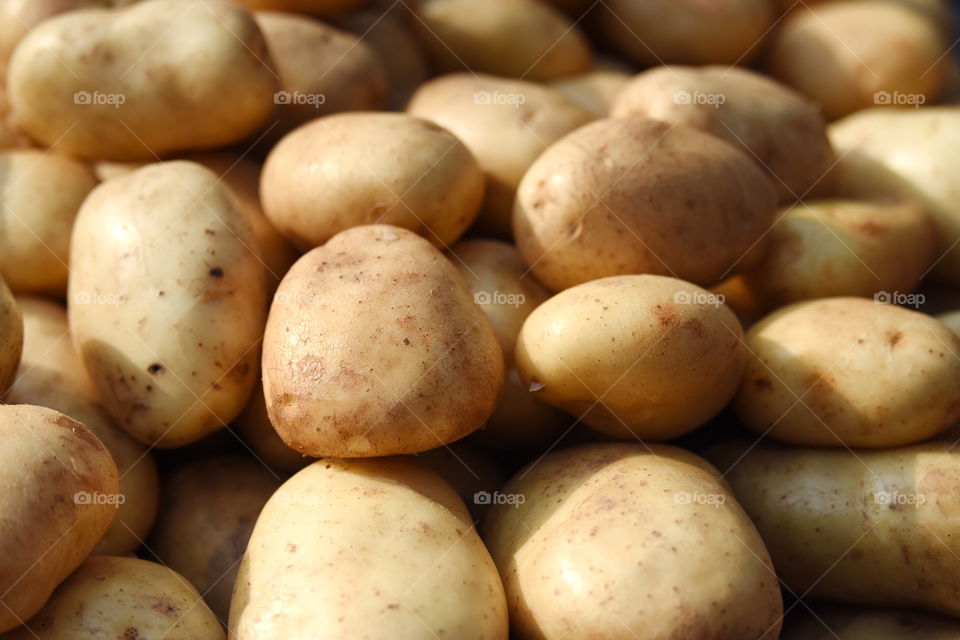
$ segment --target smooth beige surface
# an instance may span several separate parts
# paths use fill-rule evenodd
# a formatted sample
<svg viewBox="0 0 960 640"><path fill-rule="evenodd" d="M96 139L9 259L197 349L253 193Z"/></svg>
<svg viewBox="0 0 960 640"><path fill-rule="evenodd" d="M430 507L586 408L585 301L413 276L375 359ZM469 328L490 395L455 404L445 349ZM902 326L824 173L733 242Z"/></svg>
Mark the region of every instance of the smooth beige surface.
<svg viewBox="0 0 960 640"><path fill-rule="evenodd" d="M595 69L583 73L562 78L552 81L549 86L567 97L592 113L598 118L608 117L617 96L627 83L631 77L628 73L616 70Z"/></svg>

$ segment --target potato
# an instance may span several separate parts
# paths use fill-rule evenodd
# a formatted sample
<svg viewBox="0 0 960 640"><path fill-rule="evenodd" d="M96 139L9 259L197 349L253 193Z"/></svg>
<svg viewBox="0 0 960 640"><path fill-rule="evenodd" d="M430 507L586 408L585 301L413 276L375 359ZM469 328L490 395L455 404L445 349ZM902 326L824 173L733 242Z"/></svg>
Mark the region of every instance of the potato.
<svg viewBox="0 0 960 640"><path fill-rule="evenodd" d="M639 118L601 120L578 129L550 147L529 168L518 189L512 224L518 249L538 280L555 291L607 276L643 273L669 275L707 286L714 284L737 268L749 268L760 256L764 235L774 219L776 196L773 186L751 159L728 143L692 128Z"/></svg>
<svg viewBox="0 0 960 640"><path fill-rule="evenodd" d="M574 447L551 453L522 470L504 487L483 525L482 534L504 581L513 635L517 640L567 638L696 638L700 640L773 640L778 637L782 607L780 591L762 540L715 470L703 460L686 451L668 446L609 443Z"/></svg>
<svg viewBox="0 0 960 640"><path fill-rule="evenodd" d="M51 153L25 149L21 150L0 151L0 225L3 229L0 239L0 273L14 292L40 292L62 297L66 293L68 256L71 231L76 214L85 197L97 184L95 177L85 165L70 158Z"/></svg>
<svg viewBox="0 0 960 640"><path fill-rule="evenodd" d="M749 62L759 51L764 37L771 27L777 11L770 0L713 0L709 2L686 0L605 0L596 7L594 22L597 37L637 64L644 66L669 63L690 64L739 64Z"/></svg>
<svg viewBox="0 0 960 640"><path fill-rule="evenodd" d="M93 9L70 12L43 22L21 41L9 63L8 86L10 104L20 127L40 143L70 155L90 158L119 159L149 158L186 149L206 149L237 142L261 128L272 110L277 78L271 68L263 38L250 14L227 0L152 0L121 9Z"/></svg>
<svg viewBox="0 0 960 640"><path fill-rule="evenodd" d="M135 552L150 530L155 518L159 491L156 467L148 450L115 424L101 404L70 339L66 310L58 304L38 298L21 297L17 301L23 317L25 340L18 378L4 400L11 404L32 404L56 410L80 422L100 440L111 454L120 474L120 494L124 497L118 506L116 517L94 550L96 554L123 554Z"/></svg>
<svg viewBox="0 0 960 640"><path fill-rule="evenodd" d="M368 0L235 0L250 10L266 10L302 13L324 18L332 17L360 6Z"/></svg>
<svg viewBox="0 0 960 640"><path fill-rule="evenodd" d="M386 106L387 92L387 78L377 55L364 41L322 22L300 15L275 12L257 12L254 17L263 34L280 79L280 91L274 96L278 105L276 117L277 125L269 130L267 137L276 138L302 124L321 116L343 111L376 110Z"/></svg>
<svg viewBox="0 0 960 640"><path fill-rule="evenodd" d="M54 410L28 405L0 405L0 435L4 443L0 468L0 486L4 487L0 507L0 624L0 633L12 629L38 612L57 585L82 563L107 530L116 513L119 489L117 468L103 444L81 424Z"/></svg>
<svg viewBox="0 0 960 640"><path fill-rule="evenodd" d="M26 148L30 146L31 142L27 136L18 127L11 114L4 81L0 80L0 149Z"/></svg>
<svg viewBox="0 0 960 640"><path fill-rule="evenodd" d="M433 472L406 458L355 460L319 460L283 484L262 510L241 564L230 612L230 638L237 640L299 640L335 638L407 638L432 637L507 639L507 617L502 585L489 555L472 527L469 514L454 490Z"/></svg>
<svg viewBox="0 0 960 640"><path fill-rule="evenodd" d="M74 341L104 405L119 425L145 444L168 448L190 443L227 424L242 410L257 378L258 343L264 327L266 296L265 268L253 251L256 241L247 217L236 208L214 173L195 163L176 161L155 164L103 183L88 196L78 215L72 240L69 319Z"/></svg>
<svg viewBox="0 0 960 640"><path fill-rule="evenodd" d="M281 484L281 480L255 460L235 455L203 459L175 470L165 478L162 507L149 545L161 563L185 577L203 596L210 609L219 619L226 621L236 574L250 534L264 504Z"/></svg>
<svg viewBox="0 0 960 640"><path fill-rule="evenodd" d="M308 456L363 457L420 452L459 439L480 427L493 410L503 379L503 356L494 331L456 269L430 243L410 231L387 225L369 225L345 231L300 259L282 281L271 308L263 343L263 386L269 418L283 441Z"/></svg>
<svg viewBox="0 0 960 640"><path fill-rule="evenodd" d="M780 640L914 640L918 638L925 640L960 640L960 621L949 617L906 610L885 610L856 607L828 607L820 606L810 611L799 612L804 607L796 607L800 614L786 619Z"/></svg>
<svg viewBox="0 0 960 640"><path fill-rule="evenodd" d="M743 275L735 275L710 288L709 291L730 308L744 327L751 325L766 313L769 304L758 296L756 291L748 285Z"/></svg>
<svg viewBox="0 0 960 640"><path fill-rule="evenodd" d="M839 1L823 3L792 12L783 22L773 38L766 64L767 72L819 104L825 115L831 120L874 105L901 106L917 106L934 101L945 80L948 64L946 36L935 23L920 13L900 3L886 2Z"/></svg>
<svg viewBox="0 0 960 640"><path fill-rule="evenodd" d="M523 325L516 345L516 366L528 389L544 402L562 408L596 430L616 437L649 440L666 440L694 430L720 411L735 393L745 360L740 323L729 309L708 292L692 284L662 276L640 275L605 278L574 287L554 296L532 312Z"/></svg>
<svg viewBox="0 0 960 640"><path fill-rule="evenodd" d="M2 278L0 276L0 399L14 381L21 357L23 345L23 322L21 313L12 293Z"/></svg>
<svg viewBox="0 0 960 640"><path fill-rule="evenodd" d="M956 311L947 312L937 315L937 318L954 333L960 335L960 310L954 310Z"/></svg>
<svg viewBox="0 0 960 640"><path fill-rule="evenodd" d="M396 113L345 113L320 118L292 132L273 148L265 163L260 183L265 213L277 229L295 245L305 251L324 243L338 233L355 226L378 223L400 226L417 232L440 246L451 244L468 228L478 213L484 195L484 177L479 165L468 149L451 133L427 120Z"/></svg>
<svg viewBox="0 0 960 640"><path fill-rule="evenodd" d="M39 614L9 636L9 640L84 640L160 638L167 640L225 640L225 635L215 616L204 604L199 593L174 571L153 562L131 557L92 556L59 587Z"/></svg>
<svg viewBox="0 0 960 640"><path fill-rule="evenodd" d="M599 118L603 118L609 115L616 97L630 79L630 75L622 71L606 70L593 70L584 73L559 79L551 82L549 86L575 102Z"/></svg>
<svg viewBox="0 0 960 640"><path fill-rule="evenodd" d="M788 88L757 73L734 67L705 67L661 66L635 76L617 96L611 111L613 117L641 116L671 123L688 125L719 137L746 152L771 178L781 202L792 202L802 197L827 192L829 188L828 172L836 161L826 133L825 122L815 106Z"/></svg>
<svg viewBox="0 0 960 640"><path fill-rule="evenodd" d="M503 469L492 455L462 442L461 441L416 454L414 459L419 463L434 471L450 484L463 501L475 522L479 522L491 506L492 495L503 485L507 478Z"/></svg>
<svg viewBox="0 0 960 640"><path fill-rule="evenodd" d="M960 339L935 318L908 309L861 298L830 298L797 303L776 311L751 327L746 336L749 357L735 404L739 418L746 427L786 443L811 446L880 448L901 446L925 440L943 430L960 417Z"/></svg>
<svg viewBox="0 0 960 640"><path fill-rule="evenodd" d="M577 25L555 8L540 0L419 0L410 7L416 16L412 22L435 66L442 71L474 71L537 81L547 80L586 71L591 67L592 55L589 43Z"/></svg>
<svg viewBox="0 0 960 640"><path fill-rule="evenodd" d="M497 406L482 427L471 435L469 440L473 443L485 448L496 450L528 452L545 449L556 443L573 421L565 413L545 403L529 390L529 385L524 382L514 366L510 366L505 373L504 385Z"/></svg>
<svg viewBox="0 0 960 640"><path fill-rule="evenodd" d="M720 468L765 541L780 579L791 592L828 600L875 605L916 607L960 615L960 558L954 518L960 499L960 454L951 443L939 442L881 451L832 450L819 448L784 448L765 444L733 443L710 450L707 456Z"/></svg>
<svg viewBox="0 0 960 640"><path fill-rule="evenodd" d="M527 169L544 150L567 133L591 121L594 115L557 91L533 83L466 73L459 73L442 76L424 83L412 97L407 108L409 113L431 120L455 134L476 157L487 178L487 194L476 227L483 232L505 238L510 237L512 210L516 189Z"/></svg>
<svg viewBox="0 0 960 640"><path fill-rule="evenodd" d="M828 132L840 159L835 171L835 188L839 195L854 198L890 198L918 201L933 215L938 231L940 248L933 275L949 283L960 284L960 165L956 161L956 150L960 144L960 107L930 107L918 110L870 109L853 115L833 125Z"/></svg>
<svg viewBox="0 0 960 640"><path fill-rule="evenodd" d="M289 447L279 436L269 420L261 383L257 384L252 393L247 405L232 425L233 431L241 437L244 444L259 462L277 473L292 474L312 462L311 458L304 457L301 453Z"/></svg>
<svg viewBox="0 0 960 640"><path fill-rule="evenodd" d="M13 52L20 40L39 24L54 15L79 9L109 6L111 0L4 0L0 5L0 85L5 75L6 67Z"/></svg>
<svg viewBox="0 0 960 640"><path fill-rule="evenodd" d="M769 244L765 259L758 267L742 274L746 285L771 308L802 300L836 296L901 296L913 291L935 259L938 243L931 217L914 202L884 203L839 199L798 203L783 210L769 235Z"/></svg>

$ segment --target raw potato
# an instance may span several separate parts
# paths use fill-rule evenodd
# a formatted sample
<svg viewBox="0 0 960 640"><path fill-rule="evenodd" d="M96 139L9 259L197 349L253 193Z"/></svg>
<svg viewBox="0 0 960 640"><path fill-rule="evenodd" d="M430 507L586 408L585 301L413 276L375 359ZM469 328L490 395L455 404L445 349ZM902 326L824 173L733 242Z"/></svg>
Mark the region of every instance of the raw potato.
<svg viewBox="0 0 960 640"><path fill-rule="evenodd" d="M515 367L511 366L506 370L504 384L497 406L484 425L470 436L472 442L488 449L526 452L541 451L556 443L572 421L566 414L540 400L536 394L530 393L528 384L524 383Z"/></svg>
<svg viewBox="0 0 960 640"><path fill-rule="evenodd" d="M14 381L21 357L23 345L23 322L21 313L14 297L4 280L0 276L0 399Z"/></svg>
<svg viewBox="0 0 960 640"><path fill-rule="evenodd" d="M919 12L899 3L880 1L840 1L824 3L793 12L783 22L772 41L765 68L771 75L796 89L818 104L829 119L836 119L858 110L877 105L902 106L918 106L934 102L945 80L948 67L948 42L940 27Z"/></svg>
<svg viewBox="0 0 960 640"><path fill-rule="evenodd" d="M525 321L516 345L516 367L531 393L581 419L592 428L615 437L647 440L666 440L696 429L721 410L735 394L746 356L742 341L743 330L733 313L709 292L689 283L662 276L642 275L605 278L568 289L540 305Z"/></svg>
<svg viewBox="0 0 960 640"><path fill-rule="evenodd" d="M416 454L415 460L434 471L450 484L463 501L475 522L480 522L491 505L492 496L507 480L506 474L493 456L481 449L472 447L462 442L458 442Z"/></svg>
<svg viewBox="0 0 960 640"><path fill-rule="evenodd" d="M261 513L243 559L231 605L230 636L233 640L325 640L331 638L387 639L432 637L502 640L507 639L507 615L502 586L490 556L473 529L469 513L452 488L435 473L407 458L360 460L319 460L295 475L275 493Z"/></svg>
<svg viewBox="0 0 960 640"><path fill-rule="evenodd" d="M567 77L551 82L549 86L575 102L592 113L598 118L603 118L609 115L616 97L630 79L630 75L622 71L610 70L593 70L581 74Z"/></svg>
<svg viewBox="0 0 960 640"><path fill-rule="evenodd" d="M699 68L676 66L658 67L635 76L617 97L611 112L612 117L642 116L675 124L684 124L718 136L748 154L771 178L781 202L790 202L829 191L829 171L836 161L827 137L825 122L816 107L794 91L760 74L743 69L713 66Z"/></svg>
<svg viewBox="0 0 960 640"><path fill-rule="evenodd" d="M109 6L109 0L4 0L0 5L0 85L5 77L6 67L16 45L33 29L41 22L54 15L78 9Z"/></svg>
<svg viewBox="0 0 960 640"><path fill-rule="evenodd" d="M268 418L262 386L258 383L252 392L247 405L231 426L259 461L276 472L291 475L313 461L288 446L279 436Z"/></svg>
<svg viewBox="0 0 960 640"><path fill-rule="evenodd" d="M960 107L928 107L923 109L873 109L860 112L833 125L829 132L832 143L841 159L835 170L835 190L844 197L863 198L888 197L894 199L912 200L921 204L932 214L938 229L940 248L933 275L949 283L960 285L960 164L956 160L957 150L960 146Z"/></svg>
<svg viewBox="0 0 960 640"><path fill-rule="evenodd" d="M766 301L760 298L755 290L749 287L743 275L735 275L710 288L709 291L730 308L745 328L752 324L766 313L768 305Z"/></svg>
<svg viewBox="0 0 960 640"><path fill-rule="evenodd" d="M0 243L0 274L15 293L44 293L62 297L66 292L70 237L75 216L86 195L98 184L92 172L83 164L67 157L44 151L23 149L0 152Z"/></svg>
<svg viewBox="0 0 960 640"><path fill-rule="evenodd" d="M769 243L765 260L756 268L742 275L746 284L770 309L801 300L838 296L887 297L904 295L914 290L936 257L938 243L935 228L929 215L916 203L876 203L852 200L824 200L799 203L783 210L769 235Z"/></svg>
<svg viewBox="0 0 960 640"><path fill-rule="evenodd" d="M717 447L707 455L720 468L765 541L780 579L790 591L821 599L891 607L915 607L960 615L960 542L956 536L955 515L960 507L960 454L952 443L938 442L882 451L849 451L733 443Z"/></svg>
<svg viewBox="0 0 960 640"><path fill-rule="evenodd" d="M107 530L116 513L119 489L117 468L103 444L81 424L54 410L28 405L0 405L0 438L3 442L0 484L3 488L0 529L0 633L12 629L38 612L56 587L81 564Z"/></svg>
<svg viewBox="0 0 960 640"><path fill-rule="evenodd" d="M411 22L419 34L424 47L430 55L435 66L442 71L461 71L468 69L479 72L539 81L548 80L586 71L591 67L592 55L589 43L577 25L572 23L564 14L540 0L419 0L411 6L416 16Z"/></svg>
<svg viewBox="0 0 960 640"><path fill-rule="evenodd" d="M19 129L10 112L9 102L7 96L5 83L0 79L0 149L11 149L28 147L32 144L27 136Z"/></svg>
<svg viewBox="0 0 960 640"><path fill-rule="evenodd" d="M345 113L320 118L292 132L273 148L264 166L261 182L264 210L274 226L295 245L305 251L324 243L341 231L361 225L381 223L399 226L419 233L435 244L445 246L456 241L477 216L484 193L484 174L467 147L448 131L427 120L396 113Z"/></svg>
<svg viewBox="0 0 960 640"><path fill-rule="evenodd" d="M550 454L519 473L500 492L508 501L493 506L483 528L483 537L501 573L510 609L511 629L516 639L615 638L726 640L774 640L778 636L782 606L779 588L763 541L714 468L695 455L674 447L615 443L574 447Z"/></svg>
<svg viewBox="0 0 960 640"><path fill-rule="evenodd" d="M45 607L24 626L9 635L9 640L103 640L110 638L129 640L161 638L165 640L225 640L226 636L216 617L204 604L199 593L180 575L168 568L152 562L132 557L92 556L57 589Z"/></svg>
<svg viewBox="0 0 960 640"><path fill-rule="evenodd" d="M940 615L904 610L886 610L857 607L819 606L811 613L805 610L800 614L786 619L780 640L918 640L960 640L960 620ZM797 606L798 612L805 607Z"/></svg>
<svg viewBox="0 0 960 640"><path fill-rule="evenodd" d="M517 188L524 174L536 158L561 137L594 119L591 113L559 92L534 83L470 73L456 73L433 79L420 86L409 102L407 109L411 114L432 120L456 135L476 157L487 178L487 191L484 205L476 226L485 233L505 238L510 237L513 202Z"/></svg>
<svg viewBox="0 0 960 640"><path fill-rule="evenodd" d="M250 10L260 10L281 11L308 14L323 18L329 18L358 7L368 0L236 0Z"/></svg>
<svg viewBox="0 0 960 640"><path fill-rule="evenodd" d="M309 456L367 457L424 451L460 439L480 427L494 409L503 380L503 356L494 331L454 266L426 240L404 229L386 225L369 225L344 231L300 259L286 275L274 299L264 336L263 361L264 393L270 420L285 443Z"/></svg>
<svg viewBox="0 0 960 640"><path fill-rule="evenodd" d="M23 317L25 338L22 358L18 377L5 399L7 403L38 405L56 410L80 422L102 442L112 456L120 474L120 489L123 499L109 528L94 550L95 554L117 555L135 552L150 530L155 518L159 491L157 473L153 458L145 447L116 425L101 404L70 339L66 311L61 305L44 299L20 297L18 303Z"/></svg>
<svg viewBox="0 0 960 640"><path fill-rule="evenodd" d="M751 327L746 336L749 358L735 405L740 420L749 429L787 443L810 446L879 448L901 446L926 440L947 428L960 417L960 339L935 318L908 309L863 298L831 298L798 303L778 310Z"/></svg>
<svg viewBox="0 0 960 640"><path fill-rule="evenodd" d="M606 0L597 7L594 23L597 36L637 64L644 66L669 63L690 64L746 64L761 50L764 37L774 21L777 12L771 0L713 0L706 2L695 0Z"/></svg>
<svg viewBox="0 0 960 640"><path fill-rule="evenodd" d="M36 141L65 153L88 158L121 159L149 158L181 150L213 148L240 141L262 126L273 109L277 81L262 36L251 15L228 0L155 0L120 9L93 9L71 12L46 20L22 40L11 59L8 72L9 100L18 123Z"/></svg>
<svg viewBox="0 0 960 640"><path fill-rule="evenodd" d="M764 235L774 219L776 196L773 186L748 156L720 139L684 125L672 125L643 118L599 120L566 136L543 153L525 174L517 193L513 224L518 249L538 280L555 291L607 276L642 273L669 275L706 286L713 285L733 270L752 267L762 254Z"/></svg>
<svg viewBox="0 0 960 640"><path fill-rule="evenodd" d="M247 217L234 207L228 190L219 186L217 175L196 163L176 161L150 165L127 175L108 180L92 192L79 212L72 241L69 318L74 341L104 405L119 425L145 444L168 448L190 443L230 422L245 405L257 378L258 344L263 331L266 300L266 272L254 251L257 242Z"/></svg>
<svg viewBox="0 0 960 640"><path fill-rule="evenodd" d="M240 560L261 509L282 481L254 460L239 456L224 456L203 459L178 469L165 478L162 507L149 546L161 563L185 577L203 596L214 615L225 623L229 614L230 600Z"/></svg>

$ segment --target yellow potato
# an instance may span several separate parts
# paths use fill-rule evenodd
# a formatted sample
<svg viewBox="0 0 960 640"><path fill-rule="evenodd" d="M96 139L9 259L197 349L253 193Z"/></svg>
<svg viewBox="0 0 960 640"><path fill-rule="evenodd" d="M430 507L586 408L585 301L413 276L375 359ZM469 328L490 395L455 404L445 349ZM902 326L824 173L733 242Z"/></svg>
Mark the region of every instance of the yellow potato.
<svg viewBox="0 0 960 640"><path fill-rule="evenodd" d="M286 474L294 473L310 463L312 459L289 447L279 436L268 418L263 392L261 384L257 384L252 393L247 405L234 422L232 427L252 453L260 462L276 472Z"/></svg>
<svg viewBox="0 0 960 640"><path fill-rule="evenodd" d="M43 22L21 41L9 63L8 86L10 104L20 127L38 142L71 155L92 158L117 159L150 158L175 151L212 148L238 142L261 127L272 110L277 83L262 36L251 15L228 0L156 0L118 9L92 9L70 12Z"/></svg>
<svg viewBox="0 0 960 640"><path fill-rule="evenodd" d="M284 442L308 456L363 457L419 452L460 439L480 427L493 410L503 379L503 356L494 331L456 269L430 243L409 231L388 225L370 225L347 230L301 258L287 274L274 297L263 342L263 386L269 418Z"/></svg>
<svg viewBox="0 0 960 640"><path fill-rule="evenodd" d="M803 606L797 606L797 614L786 619L780 640L918 640L960 640L960 620L944 616L907 610L885 610L859 607L819 606L808 612Z"/></svg>
<svg viewBox="0 0 960 640"><path fill-rule="evenodd" d="M469 514L454 490L433 472L406 458L361 460L319 460L298 473L271 497L258 519L241 565L231 605L229 629L232 640L317 640L333 638L383 639L437 637L507 640L507 615L502 586L490 556L472 527Z"/></svg>
<svg viewBox="0 0 960 640"><path fill-rule="evenodd" d="M769 180L749 157L724 141L692 128L641 118L601 119L572 133L550 147L530 166L517 192L513 223L516 246L538 280L555 291L607 276L643 273L669 275L710 287L735 269L753 267L775 212L776 194Z"/></svg>
<svg viewBox="0 0 960 640"><path fill-rule="evenodd" d="M250 10L265 10L301 13L327 18L346 12L363 4L366 0L235 0Z"/></svg>
<svg viewBox="0 0 960 640"><path fill-rule="evenodd" d="M714 294L731 309L745 328L752 324L766 313L769 304L758 296L756 291L749 287L743 275L735 275L710 288L709 291Z"/></svg>
<svg viewBox="0 0 960 640"><path fill-rule="evenodd" d="M0 505L0 614L0 633L12 629L38 612L59 584L84 561L107 530L116 513L119 489L117 468L103 444L81 424L54 410L28 405L0 405L0 435L4 443L0 468L0 486L4 487Z"/></svg>
<svg viewBox="0 0 960 640"><path fill-rule="evenodd" d="M710 293L694 285L669 277L642 275L605 278L568 289L540 305L525 321L516 345L516 366L530 392L549 404L558 406L597 430L616 437L649 440L668 440L701 426L727 404L736 391L746 358L740 325L733 313Z"/></svg>
<svg viewBox="0 0 960 640"><path fill-rule="evenodd" d="M181 576L171 569L152 562L132 557L92 556L56 590L46 606L24 626L3 638L11 640L103 640L110 638L129 640L160 638L164 640L225 640L225 635L215 616L204 604L199 593Z"/></svg>
<svg viewBox="0 0 960 640"><path fill-rule="evenodd" d="M11 114L5 86L5 84L0 78L0 149L8 149L29 147L32 143L27 136L20 130Z"/></svg>
<svg viewBox="0 0 960 640"><path fill-rule="evenodd" d="M243 409L257 377L258 343L264 327L267 273L254 251L257 242L247 217L233 206L228 189L218 187L217 175L196 163L176 161L155 164L103 183L86 200L77 218L72 241L69 318L73 339L105 407L121 427L146 444L163 447L182 446L226 425Z"/></svg>
<svg viewBox="0 0 960 640"><path fill-rule="evenodd" d="M12 292L0 276L0 399L14 381L21 357L23 345L23 323L22 316Z"/></svg>
<svg viewBox="0 0 960 640"><path fill-rule="evenodd" d="M271 151L264 166L261 182L264 211L275 227L296 246L305 251L322 244L341 231L361 225L380 223L400 226L419 233L435 244L445 246L456 241L476 217L483 199L484 179L481 169L467 147L448 131L424 119L393 113L344 113L317 119L289 134Z"/></svg>
<svg viewBox="0 0 960 640"><path fill-rule="evenodd" d="M581 74L565 77L554 81L549 84L551 88L559 92L586 109L598 118L603 118L608 116L617 96L631 78L626 72L614 70L593 70Z"/></svg>
<svg viewBox="0 0 960 640"><path fill-rule="evenodd" d="M574 447L550 454L521 471L501 491L482 528L483 537L502 576L509 606L512 636L518 640L576 638L695 638L699 640L773 640L778 637L782 607L780 591L763 541L714 468L695 455L674 447L613 443Z"/></svg>
<svg viewBox="0 0 960 640"><path fill-rule="evenodd" d="M110 6L112 0L4 0L0 5L0 85L5 75L7 64L17 44L33 29L44 20L58 14L79 9Z"/></svg>

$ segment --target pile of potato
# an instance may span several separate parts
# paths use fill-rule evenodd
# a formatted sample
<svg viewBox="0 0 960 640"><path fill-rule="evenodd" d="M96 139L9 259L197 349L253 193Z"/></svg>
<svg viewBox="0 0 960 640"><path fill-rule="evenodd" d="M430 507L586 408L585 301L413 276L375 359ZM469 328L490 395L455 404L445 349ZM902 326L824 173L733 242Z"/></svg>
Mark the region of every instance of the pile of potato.
<svg viewBox="0 0 960 640"><path fill-rule="evenodd" d="M939 0L0 0L0 586L0 640L358 640L363 639L960 640L960 184L960 70L952 57L951 6Z"/></svg>

